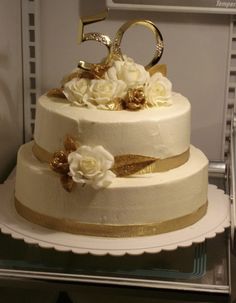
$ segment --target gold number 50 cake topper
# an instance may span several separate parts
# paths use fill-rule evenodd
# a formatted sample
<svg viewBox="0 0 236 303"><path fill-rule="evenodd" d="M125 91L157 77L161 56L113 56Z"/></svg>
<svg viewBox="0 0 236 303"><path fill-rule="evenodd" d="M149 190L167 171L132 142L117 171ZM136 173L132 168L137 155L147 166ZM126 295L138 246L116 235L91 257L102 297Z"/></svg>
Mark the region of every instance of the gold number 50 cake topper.
<svg viewBox="0 0 236 303"><path fill-rule="evenodd" d="M123 36L127 29L134 25L142 25L146 27L154 33L156 41L155 47L155 51L154 56L150 62L146 67L146 69L149 69L157 63L160 59L162 55L164 46L163 43L163 39L161 34L155 24L148 20L132 20L125 23L120 27L116 33L115 37L113 42L107 35L95 32L88 33L84 33L84 26L93 23L104 20L107 16L107 11L102 13L95 16L87 17L83 17L80 19L79 30L79 43L87 41L96 41L106 46L108 50L108 54L106 58L99 65L104 66L108 64L114 57L122 59L123 55L121 49L121 43ZM89 63L85 61L79 61L78 66L79 67L85 70L90 70L94 68L94 63Z"/></svg>

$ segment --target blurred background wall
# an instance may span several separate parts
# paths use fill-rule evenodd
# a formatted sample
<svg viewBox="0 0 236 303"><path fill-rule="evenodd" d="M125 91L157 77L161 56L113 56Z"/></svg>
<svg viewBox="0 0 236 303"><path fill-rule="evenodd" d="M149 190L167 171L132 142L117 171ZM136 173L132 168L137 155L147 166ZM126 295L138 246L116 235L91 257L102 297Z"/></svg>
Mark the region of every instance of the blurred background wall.
<svg viewBox="0 0 236 303"><path fill-rule="evenodd" d="M22 76L21 27L21 3L17 0L1 0L0 3L0 184L5 179L15 164L16 154L17 149L23 140L23 121Z"/></svg>

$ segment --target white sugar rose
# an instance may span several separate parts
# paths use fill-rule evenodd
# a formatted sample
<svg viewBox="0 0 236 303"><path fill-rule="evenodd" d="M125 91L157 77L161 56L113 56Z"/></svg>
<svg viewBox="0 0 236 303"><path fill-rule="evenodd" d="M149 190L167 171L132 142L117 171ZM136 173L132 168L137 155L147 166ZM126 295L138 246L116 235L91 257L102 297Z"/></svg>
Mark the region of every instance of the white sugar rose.
<svg viewBox="0 0 236 303"><path fill-rule="evenodd" d="M109 68L105 74L105 78L115 80L115 81L120 80L124 81L128 87L128 88L132 88L140 86L144 84L150 77L149 73L145 70L144 66L135 63L132 59L128 58L127 59L126 56L124 61L118 60L113 62L113 65Z"/></svg>
<svg viewBox="0 0 236 303"><path fill-rule="evenodd" d="M68 155L69 170L70 170L69 174L72 178L74 182L79 183L86 184L90 184L93 188L97 189L109 186L112 182L116 175L110 170L114 163L114 157L107 151L101 146L90 147L88 146L80 146L76 151L72 152Z"/></svg>
<svg viewBox="0 0 236 303"><path fill-rule="evenodd" d="M87 101L88 101L98 106L98 108L106 108L106 105L112 102L115 102L117 98L122 98L126 95L127 89L127 88L126 84L122 81L117 81L102 79L93 79L95 80L91 80L91 83L87 92L87 97L86 95Z"/></svg>
<svg viewBox="0 0 236 303"><path fill-rule="evenodd" d="M64 86L63 92L68 100L74 104L78 106L83 106L87 105L87 102L85 97L89 86L89 81L88 79L80 78L73 78L73 79L66 83Z"/></svg>
<svg viewBox="0 0 236 303"><path fill-rule="evenodd" d="M148 105L153 106L169 105L172 104L171 98L172 86L171 82L165 77L160 73L154 73L156 74L152 75L150 79L146 85L144 91L145 95Z"/></svg>

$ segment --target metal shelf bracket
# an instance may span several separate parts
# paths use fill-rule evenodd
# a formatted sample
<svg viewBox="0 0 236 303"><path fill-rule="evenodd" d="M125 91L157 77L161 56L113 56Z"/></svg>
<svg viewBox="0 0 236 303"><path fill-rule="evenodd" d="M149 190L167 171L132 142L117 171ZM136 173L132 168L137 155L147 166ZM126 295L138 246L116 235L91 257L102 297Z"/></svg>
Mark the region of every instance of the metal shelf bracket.
<svg viewBox="0 0 236 303"><path fill-rule="evenodd" d="M236 149L236 145L235 147L236 141L236 114L232 114L232 119L230 137L230 149L229 170L229 189L230 201L231 231L230 235L231 237L231 244L232 252L235 253L236 251L236 238L235 234L236 230L236 205L235 207L236 199L236 193L235 174L236 164L235 160L236 154L235 156Z"/></svg>

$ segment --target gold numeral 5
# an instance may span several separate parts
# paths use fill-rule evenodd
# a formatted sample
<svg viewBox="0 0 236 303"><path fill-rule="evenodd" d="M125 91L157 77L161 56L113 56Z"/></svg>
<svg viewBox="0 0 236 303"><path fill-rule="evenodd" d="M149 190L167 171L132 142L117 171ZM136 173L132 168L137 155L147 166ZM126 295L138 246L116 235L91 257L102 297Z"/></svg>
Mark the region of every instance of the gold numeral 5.
<svg viewBox="0 0 236 303"><path fill-rule="evenodd" d="M83 17L80 19L79 26L79 43L81 43L87 41L96 41L106 46L108 50L108 55L105 60L104 64L106 64L110 57L112 41L111 40L108 36L100 33L94 32L88 33L84 33L84 26L86 26L86 25L104 20L107 17L108 11L105 11L101 13L96 15L87 17ZM83 69L88 70L92 69L94 65L93 63L89 63L85 61L79 61L78 66L79 67Z"/></svg>

